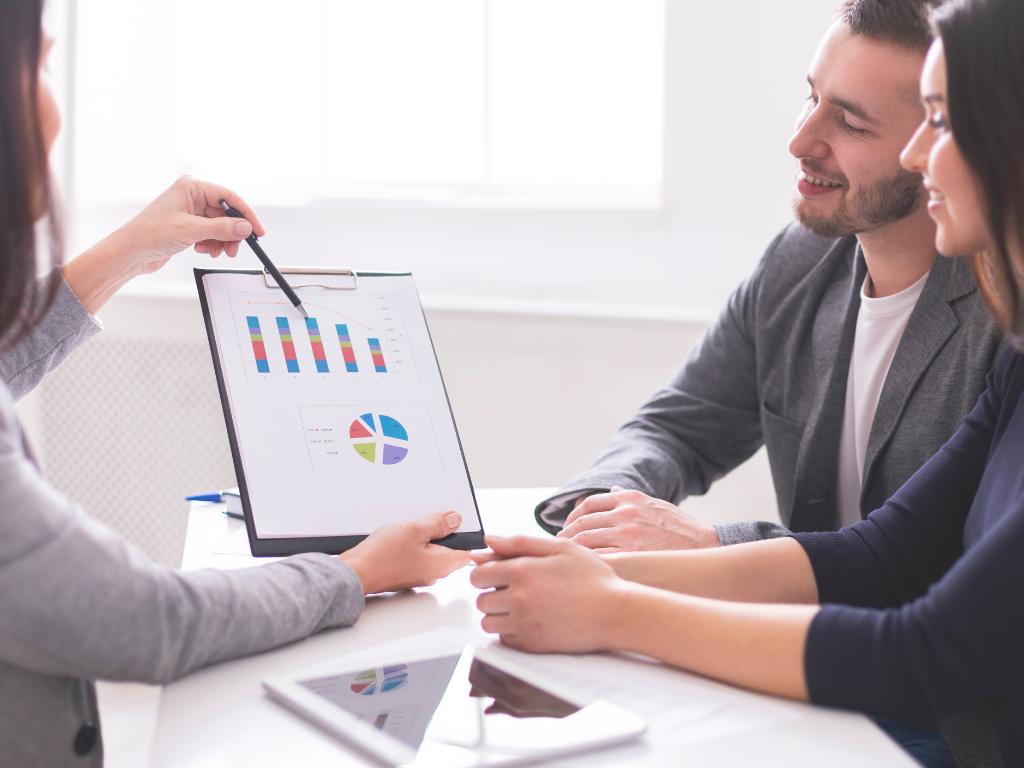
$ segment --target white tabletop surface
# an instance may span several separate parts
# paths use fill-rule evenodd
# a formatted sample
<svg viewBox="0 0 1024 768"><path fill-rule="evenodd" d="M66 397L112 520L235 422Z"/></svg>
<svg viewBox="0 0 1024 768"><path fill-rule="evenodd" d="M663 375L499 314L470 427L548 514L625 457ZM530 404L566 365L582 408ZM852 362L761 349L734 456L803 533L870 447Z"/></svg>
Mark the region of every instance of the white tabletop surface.
<svg viewBox="0 0 1024 768"><path fill-rule="evenodd" d="M482 640L474 590L468 581L468 567L426 590L371 599L355 627L328 631L289 646L202 670L164 688L152 751L152 766L193 766L197 768L376 765L265 697L260 681L389 642L402 636L446 626L464 633L467 640ZM581 656L532 656L526 660L579 680L613 702L636 711L647 719L649 728L642 740L622 747L557 762L557 766L590 765L810 766L914 766L913 762L864 716L823 709L753 694L642 660L602 655ZM205 567L234 568L252 565L243 523L225 517L215 505L196 505L191 509L182 567L187 570ZM523 533L545 535L533 521L532 506L546 495L545 489L494 489L477 491L486 531L502 534Z"/></svg>

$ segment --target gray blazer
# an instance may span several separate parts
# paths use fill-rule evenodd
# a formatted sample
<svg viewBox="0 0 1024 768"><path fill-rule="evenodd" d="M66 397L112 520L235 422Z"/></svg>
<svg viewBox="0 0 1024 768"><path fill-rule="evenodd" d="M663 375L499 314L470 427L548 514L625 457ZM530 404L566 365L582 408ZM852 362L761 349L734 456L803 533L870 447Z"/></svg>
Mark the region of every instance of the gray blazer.
<svg viewBox="0 0 1024 768"><path fill-rule="evenodd" d="M59 281L57 302L30 336L0 357L0 433L0 766L100 766L103 758L93 679L165 683L205 665L270 648L308 635L326 627L351 625L358 617L364 604L361 585L353 571L335 558L320 554L301 555L261 567L225 572L210 570L184 573L156 564L56 491L39 475L14 411L14 398L28 392L45 374L99 329L58 273L49 278Z"/></svg>
<svg viewBox="0 0 1024 768"><path fill-rule="evenodd" d="M706 492L713 483L766 445L781 521L793 531L820 531L838 528L838 462L847 377L866 266L855 237L832 240L815 236L794 223L782 231L769 247L752 275L732 295L722 313L667 387L657 392L619 431L594 464L536 509L537 521L550 532L558 532L578 495L618 485L671 501ZM907 325L882 390L868 444L861 495L863 517L880 505L951 436L984 388L985 377L1001 343L991 321L965 261L938 257ZM717 526L723 544L786 535L786 528L767 522L743 522Z"/></svg>

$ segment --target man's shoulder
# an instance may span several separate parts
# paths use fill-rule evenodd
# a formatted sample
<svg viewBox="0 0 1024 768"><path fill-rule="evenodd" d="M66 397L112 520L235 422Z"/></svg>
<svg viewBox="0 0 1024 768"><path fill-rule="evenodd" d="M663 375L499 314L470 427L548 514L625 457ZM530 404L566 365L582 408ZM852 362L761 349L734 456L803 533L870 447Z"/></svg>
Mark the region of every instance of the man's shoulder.
<svg viewBox="0 0 1024 768"><path fill-rule="evenodd" d="M852 252L856 245L856 237L828 238L812 233L797 222L790 222L776 237L766 251L763 258L764 268L774 274L804 274L818 264L830 253L838 249L844 252Z"/></svg>

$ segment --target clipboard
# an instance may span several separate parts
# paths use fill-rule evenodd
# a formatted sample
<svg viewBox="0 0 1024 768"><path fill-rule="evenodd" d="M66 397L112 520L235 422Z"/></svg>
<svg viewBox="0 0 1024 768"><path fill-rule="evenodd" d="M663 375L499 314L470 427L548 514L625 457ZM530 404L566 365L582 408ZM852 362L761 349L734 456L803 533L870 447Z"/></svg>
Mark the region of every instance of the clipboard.
<svg viewBox="0 0 1024 768"><path fill-rule="evenodd" d="M460 550L484 547L484 532L465 456L412 273L295 267L282 270L311 316L305 320L283 296L272 276L261 270L194 269L252 555L283 556L312 551L337 554L355 546L380 525L453 509L463 515L460 529L437 543Z"/></svg>

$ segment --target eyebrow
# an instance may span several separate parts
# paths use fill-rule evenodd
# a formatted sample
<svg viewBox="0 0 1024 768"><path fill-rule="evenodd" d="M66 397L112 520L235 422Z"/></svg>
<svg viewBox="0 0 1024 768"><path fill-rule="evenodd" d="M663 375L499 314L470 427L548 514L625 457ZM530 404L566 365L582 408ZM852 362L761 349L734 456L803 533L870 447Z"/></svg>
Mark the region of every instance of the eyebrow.
<svg viewBox="0 0 1024 768"><path fill-rule="evenodd" d="M828 95L827 99L830 103L848 112L858 118L873 126L878 126L882 125L882 121L872 116L869 112L859 105L846 99ZM809 74L806 79L809 85L814 88L814 82Z"/></svg>

